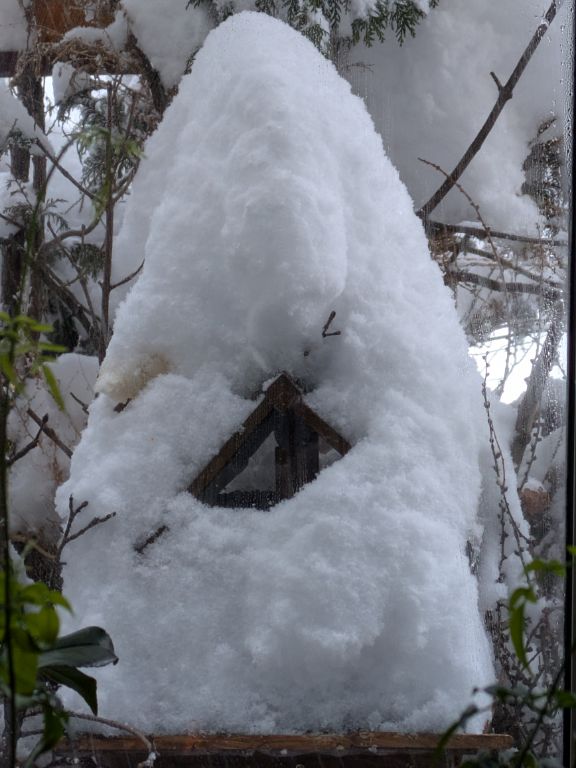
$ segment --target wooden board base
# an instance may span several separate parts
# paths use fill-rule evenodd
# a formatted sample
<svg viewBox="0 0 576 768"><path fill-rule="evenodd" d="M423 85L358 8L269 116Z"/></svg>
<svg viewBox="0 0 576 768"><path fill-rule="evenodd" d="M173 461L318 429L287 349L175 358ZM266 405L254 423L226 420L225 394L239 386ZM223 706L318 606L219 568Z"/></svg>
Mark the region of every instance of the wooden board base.
<svg viewBox="0 0 576 768"><path fill-rule="evenodd" d="M436 734L415 734L368 732L361 732L345 734L312 734L296 735L198 734L150 737L158 756L155 764L156 768L430 768L434 766L457 767L463 756L484 751L499 751L513 747L512 738L506 735L494 734L472 735L462 734L453 736L439 761L435 750L440 736ZM100 736L84 735L70 744L63 744L56 752L64 759L76 758L83 764L105 768L137 768L148 756L142 741L132 737L104 738Z"/></svg>

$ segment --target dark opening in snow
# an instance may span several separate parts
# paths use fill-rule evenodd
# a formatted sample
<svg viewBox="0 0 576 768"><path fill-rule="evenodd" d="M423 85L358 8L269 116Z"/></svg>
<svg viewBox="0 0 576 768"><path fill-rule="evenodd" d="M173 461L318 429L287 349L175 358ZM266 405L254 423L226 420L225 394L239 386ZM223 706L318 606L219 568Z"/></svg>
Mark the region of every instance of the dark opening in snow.
<svg viewBox="0 0 576 768"><path fill-rule="evenodd" d="M290 498L307 483L311 482L321 469L334 459L334 451L341 456L348 452L350 444L303 402L301 391L287 373L282 373L267 389L263 400L248 417L240 430L233 435L188 488L191 493L208 505L229 508L253 508L266 510L282 500Z"/></svg>

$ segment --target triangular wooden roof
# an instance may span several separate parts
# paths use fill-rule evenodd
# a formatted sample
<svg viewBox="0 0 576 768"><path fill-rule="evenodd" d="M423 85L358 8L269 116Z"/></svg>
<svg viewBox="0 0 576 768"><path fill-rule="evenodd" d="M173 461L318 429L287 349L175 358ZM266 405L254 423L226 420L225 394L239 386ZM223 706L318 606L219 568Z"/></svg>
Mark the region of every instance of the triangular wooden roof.
<svg viewBox="0 0 576 768"><path fill-rule="evenodd" d="M201 499L208 487L221 476L237 455L249 446L252 453L260 446L271 430L265 426L274 411L281 413L291 412L302 420L308 428L321 437L342 456L350 450L351 444L328 424L303 401L302 393L289 374L283 371L268 388L262 401L247 418L240 429L230 437L218 453L206 466L189 487L189 492Z"/></svg>

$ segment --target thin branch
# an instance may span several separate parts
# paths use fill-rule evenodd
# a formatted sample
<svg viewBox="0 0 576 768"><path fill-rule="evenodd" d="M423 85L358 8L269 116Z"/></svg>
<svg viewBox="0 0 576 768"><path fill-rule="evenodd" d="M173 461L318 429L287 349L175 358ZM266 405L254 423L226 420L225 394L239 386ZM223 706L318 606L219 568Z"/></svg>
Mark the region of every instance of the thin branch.
<svg viewBox="0 0 576 768"><path fill-rule="evenodd" d="M425 224L425 229L428 236L436 234L450 233L466 235L485 240L488 234L497 239L502 239L530 244L557 247L568 247L568 241L560 239L552 239L533 237L520 235L498 231L491 229L489 233L484 228L457 224L448 224L428 219Z"/></svg>
<svg viewBox="0 0 576 768"><path fill-rule="evenodd" d="M89 412L88 405L74 394L73 392L69 392L70 397L75 401L81 406L82 410L85 414L89 414Z"/></svg>
<svg viewBox="0 0 576 768"><path fill-rule="evenodd" d="M450 282L463 282L475 284L493 291L515 293L531 294L541 296L552 301L557 301L561 299L562 293L554 289L529 283L511 282L501 282L497 280L474 273L462 271L449 271Z"/></svg>
<svg viewBox="0 0 576 768"><path fill-rule="evenodd" d="M0 218L4 220L11 225L15 227L20 228L22 227L22 222L11 218L2 213L0 213Z"/></svg>
<svg viewBox="0 0 576 768"><path fill-rule="evenodd" d="M75 718L89 721L105 725L112 728L130 733L139 739L145 746L149 753L149 759L152 763L157 754L152 743L142 732L131 726L110 719L84 713L79 713L68 710L69 716Z"/></svg>
<svg viewBox="0 0 576 768"><path fill-rule="evenodd" d="M134 550L139 554L143 554L144 550L162 536L162 534L169 530L165 524L162 524L140 544L134 546Z"/></svg>
<svg viewBox="0 0 576 768"><path fill-rule="evenodd" d="M70 458L72 457L72 450L61 440L53 429L47 426L43 419L40 418L31 407L28 407L26 413L37 425L42 427L42 430L50 440L56 444L64 454Z"/></svg>
<svg viewBox="0 0 576 768"><path fill-rule="evenodd" d="M490 74L496 85L499 92L503 91L503 87L499 79L496 74L492 71L491 70Z"/></svg>
<svg viewBox="0 0 576 768"><path fill-rule="evenodd" d="M506 296L506 286L504 270L501 257L494 243L490 230L483 217L479 206L459 182L456 179L453 184L467 200L476 213L477 217L487 234L486 236L495 261L498 265L503 285L503 291ZM422 158L417 158L423 163L429 165L441 173L448 179L448 173L437 164ZM507 354L506 369L508 366L510 351L510 347L508 347Z"/></svg>
<svg viewBox="0 0 576 768"><path fill-rule="evenodd" d="M40 260L36 259L32 265L34 269L36 269L40 271L47 286L53 290L59 297L62 302L68 307L76 320L83 326L89 337L94 338L97 344L101 336L101 331L98 325L88 318L89 311L76 297L47 265Z"/></svg>
<svg viewBox="0 0 576 768"><path fill-rule="evenodd" d="M61 542L58 548L58 556L59 558L64 547L67 542L71 527L75 518L82 510L88 506L88 501L84 501L76 508L74 508L74 502L73 495L70 495L69 500L69 511L68 518L63 536L62 537Z"/></svg>
<svg viewBox="0 0 576 768"><path fill-rule="evenodd" d="M84 195L92 200L96 200L96 195L91 192L77 181L72 174L69 173L60 163L58 158L46 147L39 142L37 144L51 162L67 180L71 183Z"/></svg>
<svg viewBox="0 0 576 768"><path fill-rule="evenodd" d="M444 198L453 187L464 171L481 148L492 129L508 100L512 98L514 89L529 62L557 13L557 0L553 0L545 15L539 24L532 38L520 58L507 82L499 88L497 100L489 115L478 133L460 160L444 182L417 213L424 221Z"/></svg>
<svg viewBox="0 0 576 768"><path fill-rule="evenodd" d="M541 269L540 274L535 274L529 270L499 255L498 260L498 264L531 280L544 284L553 289L557 289L561 292L562 285L558 282L544 278ZM487 259L491 261L495 261L494 255L487 251L468 246L465 246L465 253L471 253Z"/></svg>
<svg viewBox="0 0 576 768"><path fill-rule="evenodd" d="M158 72L152 65L146 55L139 46L134 35L131 32L128 37L127 46L128 50L140 66L142 73L148 84L154 107L161 117L168 106L168 97Z"/></svg>
<svg viewBox="0 0 576 768"><path fill-rule="evenodd" d="M31 441L10 458L6 460L6 466L10 467L25 456L39 445L40 437L45 428L45 426L48 420L48 413L42 419L37 433Z"/></svg>
<svg viewBox="0 0 576 768"><path fill-rule="evenodd" d="M564 324L564 304L559 303L556 308L540 353L534 363L529 377L526 391L518 408L515 429L515 435L512 445L512 456L515 466L519 467L526 447L530 441L532 430L532 426L538 413L542 396L546 382L553 367L562 335Z"/></svg>
<svg viewBox="0 0 576 768"><path fill-rule="evenodd" d="M108 514L103 517L96 517L91 520L88 524L75 533L71 535L70 534L64 544L67 544L72 541L78 538L84 534L89 530L115 517L117 513L113 512Z"/></svg>
<svg viewBox="0 0 576 768"><path fill-rule="evenodd" d="M110 284L110 292L126 284L136 277L142 270L144 265L144 259L139 267L127 276L116 283Z"/></svg>
<svg viewBox="0 0 576 768"><path fill-rule="evenodd" d="M67 544L83 535L89 530L111 519L116 516L116 512L109 513L103 517L95 517L86 525L71 535L71 529L74 522L77 517L88 505L88 501L82 502L78 507L74 507L74 499L72 494L69 499L69 512L64 532L57 550L57 556L59 560L63 550Z"/></svg>
<svg viewBox="0 0 576 768"><path fill-rule="evenodd" d="M328 330L336 316L336 311L332 310L322 330L322 338L341 335L341 331L328 332Z"/></svg>

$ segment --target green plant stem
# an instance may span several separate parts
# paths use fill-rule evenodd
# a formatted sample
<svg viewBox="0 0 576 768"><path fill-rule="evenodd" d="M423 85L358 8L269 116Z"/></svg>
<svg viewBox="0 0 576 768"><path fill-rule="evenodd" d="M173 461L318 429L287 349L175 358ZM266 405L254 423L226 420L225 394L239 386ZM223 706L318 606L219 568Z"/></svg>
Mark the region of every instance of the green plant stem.
<svg viewBox="0 0 576 768"><path fill-rule="evenodd" d="M549 713L553 698L557 691L559 691L566 672L566 660L560 666L551 686L548 688L545 703L539 710L537 719L516 760L514 760L514 764L521 768L528 753L545 718ZM571 647L568 656L572 656L576 651L576 642Z"/></svg>

